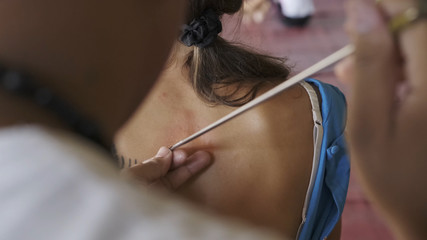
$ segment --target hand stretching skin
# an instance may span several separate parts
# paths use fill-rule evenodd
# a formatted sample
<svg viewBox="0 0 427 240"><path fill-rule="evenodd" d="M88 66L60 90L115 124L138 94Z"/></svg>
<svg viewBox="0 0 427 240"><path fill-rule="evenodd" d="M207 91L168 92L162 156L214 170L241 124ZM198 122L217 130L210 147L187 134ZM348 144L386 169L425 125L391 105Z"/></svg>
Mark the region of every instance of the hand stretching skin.
<svg viewBox="0 0 427 240"><path fill-rule="evenodd" d="M129 168L123 169L120 173L126 177L130 177L150 187L154 186L155 188L173 190L178 188L187 181L209 166L212 160L210 155L206 152L202 151L197 151L189 157L186 152L178 149L173 152L165 147L161 147L155 157L141 162L142 163Z"/></svg>
<svg viewBox="0 0 427 240"><path fill-rule="evenodd" d="M375 203L392 226L398 239L425 239L427 232L425 225L427 218L427 192L424 186L427 181L427 66L427 23L425 19L417 22L405 29L394 39L387 27L387 19L410 6L414 6L415 1L384 0L382 9L377 8L372 0L351 0L348 6L347 30L356 48L355 54L336 67L338 77L353 87L349 103L349 115L348 126L350 149L352 160L370 199Z"/></svg>

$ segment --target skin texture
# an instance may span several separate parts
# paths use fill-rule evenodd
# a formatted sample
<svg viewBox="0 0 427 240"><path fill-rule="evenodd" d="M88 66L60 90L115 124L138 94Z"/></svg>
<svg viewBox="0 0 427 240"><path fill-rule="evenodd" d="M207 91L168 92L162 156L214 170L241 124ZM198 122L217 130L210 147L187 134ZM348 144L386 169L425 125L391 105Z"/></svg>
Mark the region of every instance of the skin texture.
<svg viewBox="0 0 427 240"><path fill-rule="evenodd" d="M215 212L239 218L257 225L272 228L290 237L295 237L301 218L302 209L311 171L313 152L313 124L311 106L307 92L300 86L296 86L266 103L225 124L181 148L191 153L197 149L209 150L213 157L213 163L207 170L176 190L177 193ZM162 145L171 145L235 109L224 106L211 107L199 98L190 85L186 71L182 69L182 59L185 54L184 49L162 74L146 101L139 109L127 126L122 129L118 135L116 143L118 152L127 158L142 160L148 158Z"/></svg>
<svg viewBox="0 0 427 240"><path fill-rule="evenodd" d="M349 102L349 136L352 161L368 195L388 221L397 239L426 239L427 235L425 224L427 217L427 191L422 186L426 182L427 152L425 145L427 137L426 115L427 94L427 69L424 65L427 61L427 21L423 20L408 27L394 38L388 31L386 23L387 19L415 4L415 1L384 0L380 11L370 0L350 1L348 13L347 29L356 47L356 53L337 67L337 73L342 80L352 85L352 95Z"/></svg>

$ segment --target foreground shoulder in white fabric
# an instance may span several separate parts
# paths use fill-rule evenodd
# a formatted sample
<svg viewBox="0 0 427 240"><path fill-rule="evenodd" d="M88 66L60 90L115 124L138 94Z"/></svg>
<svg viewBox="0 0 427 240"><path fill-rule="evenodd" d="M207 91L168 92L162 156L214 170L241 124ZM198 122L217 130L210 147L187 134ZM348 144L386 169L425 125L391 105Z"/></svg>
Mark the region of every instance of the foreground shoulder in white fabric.
<svg viewBox="0 0 427 240"><path fill-rule="evenodd" d="M109 156L90 143L70 134L34 126L19 127L0 129L0 239L44 239L78 240L95 239L103 240L116 239L124 240L132 239L276 239L280 237L244 226L235 222L220 220L204 214L171 197L160 196L151 192L143 192L118 179L116 170L109 164Z"/></svg>

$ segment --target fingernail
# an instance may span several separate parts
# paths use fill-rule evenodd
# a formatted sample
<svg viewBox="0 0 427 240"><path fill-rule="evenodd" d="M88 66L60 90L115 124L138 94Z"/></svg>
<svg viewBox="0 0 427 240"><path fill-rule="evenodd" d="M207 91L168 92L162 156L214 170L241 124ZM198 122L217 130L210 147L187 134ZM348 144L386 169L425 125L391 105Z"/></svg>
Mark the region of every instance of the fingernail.
<svg viewBox="0 0 427 240"><path fill-rule="evenodd" d="M179 164L183 163L186 160L187 156L183 151L178 151L180 150L174 152L174 161L175 163Z"/></svg>
<svg viewBox="0 0 427 240"><path fill-rule="evenodd" d="M158 152L157 151L156 157L164 157L168 156L169 153L170 155L171 151L166 147L161 147Z"/></svg>

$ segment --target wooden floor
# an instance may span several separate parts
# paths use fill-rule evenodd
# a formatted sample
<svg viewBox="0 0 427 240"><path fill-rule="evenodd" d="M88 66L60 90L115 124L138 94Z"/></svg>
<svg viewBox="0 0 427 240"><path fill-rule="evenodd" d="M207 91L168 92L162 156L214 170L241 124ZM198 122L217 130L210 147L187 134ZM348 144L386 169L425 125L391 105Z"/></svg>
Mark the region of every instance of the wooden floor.
<svg viewBox="0 0 427 240"><path fill-rule="evenodd" d="M315 0L316 11L308 26L302 29L288 28L281 22L277 6L273 5L262 23L258 24L253 23L248 25L244 24L236 25L236 18L225 18L223 36L238 42L242 42L272 55L288 58L288 65L292 66L294 74L308 67L342 47L348 43L348 39L343 29L343 25L345 21L344 5L344 1L338 0ZM375 212L363 193L359 184L355 176L351 176L350 185L347 202L343 216L343 221L342 240L371 240L393 239L390 233L379 216ZM313 76L318 79L332 84L338 87L348 96L350 90L338 81L334 75L332 66Z"/></svg>

